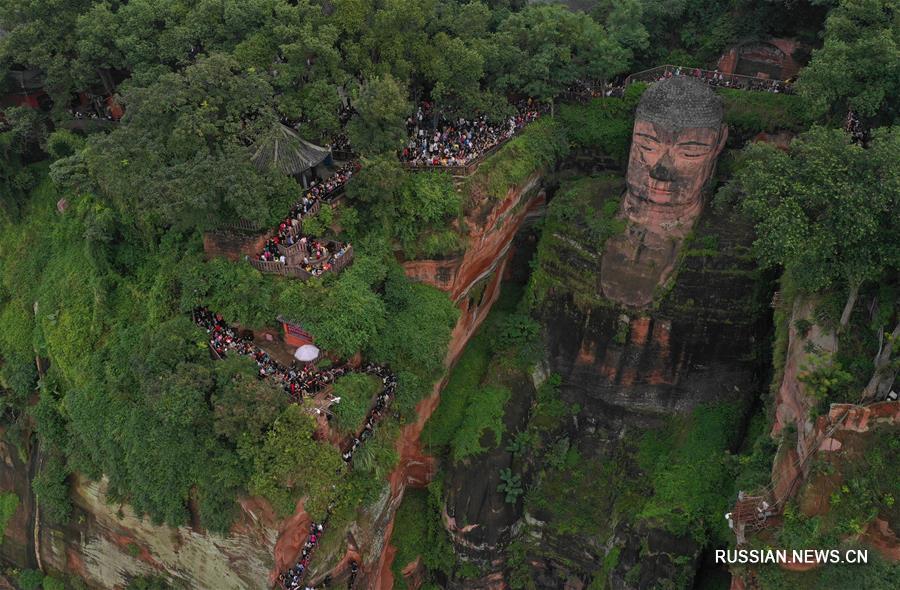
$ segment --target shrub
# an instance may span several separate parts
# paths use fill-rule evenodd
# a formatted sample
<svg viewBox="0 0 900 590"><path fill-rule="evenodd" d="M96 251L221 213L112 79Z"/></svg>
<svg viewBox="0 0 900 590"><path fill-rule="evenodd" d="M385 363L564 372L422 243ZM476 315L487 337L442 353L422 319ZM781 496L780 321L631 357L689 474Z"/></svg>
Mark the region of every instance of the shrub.
<svg viewBox="0 0 900 590"><path fill-rule="evenodd" d="M493 385L477 388L469 398L464 417L456 431L452 443L454 460L459 461L468 457L480 454L489 449L481 444L487 432L491 431L494 436L494 446L499 445L505 429L503 418L506 405L511 395L511 390L502 386Z"/></svg>
<svg viewBox="0 0 900 590"><path fill-rule="evenodd" d="M397 586L401 588L405 587L405 578L400 571L419 556L429 572L441 572L447 575L451 572L456 561L452 546L441 518L442 496L440 481L435 481L426 490L408 489L396 514L391 544L398 549L392 567Z"/></svg>
<svg viewBox="0 0 900 590"><path fill-rule="evenodd" d="M501 472L500 476L502 483L498 486L497 491L503 493L505 502L509 504L515 504L519 498L524 492L521 475L517 474L513 474L510 468L504 468Z"/></svg>
<svg viewBox="0 0 900 590"><path fill-rule="evenodd" d="M564 127L552 119L545 118L532 123L517 137L509 141L497 152L481 164L475 174L468 180L467 189L472 198L485 197L495 201L505 198L509 189L520 184L530 175L546 167L553 165L567 154L569 148Z"/></svg>
<svg viewBox="0 0 900 590"><path fill-rule="evenodd" d="M0 493L0 539L4 538L6 531L6 529L16 510L19 504L19 499L16 493L10 491Z"/></svg>
<svg viewBox="0 0 900 590"><path fill-rule="evenodd" d="M725 121L737 145L762 132L770 133L780 131L798 132L806 129L814 122L804 100L800 96L762 92L750 92L739 90L721 88L717 90L725 101Z"/></svg>
<svg viewBox="0 0 900 590"><path fill-rule="evenodd" d="M334 385L334 395L341 398L340 402L331 407L335 420L336 427L344 434L354 434L361 427L375 394L380 391L381 385L380 381L375 376L358 373L354 373L339 378Z"/></svg>
<svg viewBox="0 0 900 590"><path fill-rule="evenodd" d="M302 229L304 233L313 236L322 236L328 233L334 220L334 212L332 208L325 203L314 216L305 216L302 221Z"/></svg>
<svg viewBox="0 0 900 590"><path fill-rule="evenodd" d="M646 88L644 84L636 84L629 87L624 98L605 97L592 99L587 105L561 105L559 118L573 147L577 149L598 151L612 158L620 165L624 165L627 161L633 126L634 110L641 95Z"/></svg>
<svg viewBox="0 0 900 590"><path fill-rule="evenodd" d="M51 523L64 524L68 521L72 508L67 480L69 472L62 459L54 455L44 464L42 469L32 482L32 488L43 510L43 514Z"/></svg>
<svg viewBox="0 0 900 590"><path fill-rule="evenodd" d="M39 590L44 579L43 573L37 570L27 569L19 573L17 581L22 590Z"/></svg>

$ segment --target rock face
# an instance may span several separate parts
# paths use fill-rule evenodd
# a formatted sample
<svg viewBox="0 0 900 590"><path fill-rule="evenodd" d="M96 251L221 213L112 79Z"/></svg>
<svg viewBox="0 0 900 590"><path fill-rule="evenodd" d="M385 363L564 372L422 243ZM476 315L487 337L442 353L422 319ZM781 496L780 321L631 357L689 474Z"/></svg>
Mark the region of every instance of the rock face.
<svg viewBox="0 0 900 590"><path fill-rule="evenodd" d="M671 287L654 308L635 311L599 303L587 306L574 300L571 293L559 290L551 294L542 311L546 331L547 371L560 374L563 380L562 397L583 407L582 418L616 431L626 424L651 426L661 417L684 411L704 402L747 396L760 378L760 369L756 356L759 334L765 333L766 313L753 262L747 253L751 237L750 228L736 220L723 219L710 212L701 217L696 236L688 245L679 272ZM583 268L597 256L584 247L572 247L559 255L572 268ZM596 274L584 274L578 281L596 282Z"/></svg>
<svg viewBox="0 0 900 590"><path fill-rule="evenodd" d="M514 526L521 516L521 500L515 505L505 502L503 495L496 491L502 482L500 474L503 469L513 468L514 457L508 448L514 434L524 429L527 422L529 408L534 397L534 388L530 381L519 376L516 381L508 384L512 394L504 413L505 434L499 445L487 444L488 451L462 462L445 466L447 476L444 484L447 495L445 504L444 523L452 538L460 557L474 561L489 571L494 563L501 563L505 547L512 537Z"/></svg>
<svg viewBox="0 0 900 590"><path fill-rule="evenodd" d="M246 233L221 230L223 231L213 231L204 233L203 240L205 253L208 258L223 257L235 262L241 260L246 256L255 257L263 248L266 242L270 237L268 233Z"/></svg>
<svg viewBox="0 0 900 590"><path fill-rule="evenodd" d="M4 562L19 564L25 567L35 567L33 534L34 530L33 519L34 502L30 487L29 470L32 466L24 462L20 456L18 449L6 440L7 433L1 431L3 436L0 440L0 490L14 492L19 499L17 508L7 525L6 533L0 544L0 557Z"/></svg>
<svg viewBox="0 0 900 590"><path fill-rule="evenodd" d="M264 589L268 587L267 576L272 566L272 555L276 533L274 516L264 503L249 500L241 501L241 515L228 536L220 536L198 531L186 526L177 528L153 525L149 520L137 518L129 506L109 503L105 482L89 482L76 477L72 484L73 516L69 523L61 527L42 521L34 532L30 501L22 503L3 545L2 555L5 560L27 567L41 566L47 571L65 572L78 575L92 588L121 588L138 575L163 575L193 588ZM29 485L27 467L15 461L0 464L0 479L5 489L10 483L24 495L21 484ZM34 558L34 545L40 556L40 564Z"/></svg>
<svg viewBox="0 0 900 590"><path fill-rule="evenodd" d="M538 270L549 283L538 316L544 328L544 357L538 373L560 375L559 398L580 409L565 428L568 439L583 457L606 456L619 447L624 436L636 430L658 427L669 417L708 402L746 400L757 391L766 372L760 360L768 324L768 297L749 251L752 230L743 220L709 211L703 212L682 247L677 273L663 289L656 289L653 303L638 310L611 302L600 293L604 246L591 239L593 229L582 212L603 209L604 202L621 196L622 182L601 177L595 184L607 194L597 194L591 202L577 202L568 225L558 229L548 217L537 260ZM688 538L675 536L645 524L606 522L609 536L576 537L558 534L547 515L524 513L521 504L507 506L496 492L499 471L512 463L507 439L466 464L445 466L445 523L455 544L457 555L481 567L486 576L464 584L466 588L503 587L497 575L509 568L509 540L525 537L540 547L540 552L523 556L533 582L540 588L584 587L603 566L604 556L615 546L619 563L604 574L613 588L644 588L679 580L685 569L698 562L700 547ZM534 391L531 382L517 385L505 414L507 434L522 430ZM640 562L640 576L625 575Z"/></svg>
<svg viewBox="0 0 900 590"><path fill-rule="evenodd" d="M560 398L581 408L569 432L574 447L603 456L614 452L628 433L659 427L670 415L685 413L701 403L746 401L757 392L765 374L760 348L768 344L759 338L767 332L768 312L760 280L747 250L752 238L750 228L741 222L705 211L698 222L694 236L684 247L681 263L668 291L660 294L654 306L637 311L597 301L588 303L572 296L582 288L571 277L572 290L556 288L542 307L546 352L543 371L561 375ZM618 524L611 539L575 539L586 548L580 560L568 556L565 539L559 539L541 521L531 523L530 534L539 536L542 546L562 548L537 566L546 584L560 587L568 580L586 580L598 570L611 547L619 547L617 566L605 574L613 589L654 587L677 580L698 561L700 548L688 538L677 537L645 525ZM584 269L600 255L578 243L566 248L556 256L570 268ZM595 283L599 268L592 274L582 271L577 281ZM641 563L640 576L626 575L637 563Z"/></svg>
<svg viewBox="0 0 900 590"><path fill-rule="evenodd" d="M683 413L703 403L748 400L762 379L758 337L767 331L768 312L758 272L749 253L751 227L735 217L703 210L704 190L715 172L715 162L727 139L720 101L706 86L687 79L672 79L656 85L646 92L637 111L626 185L602 177L591 181L601 193L588 200L582 195L560 204L560 223L548 221L539 249L536 292L540 292L539 318L544 328L544 359L539 373L561 376L560 398L578 411L566 428L566 437L584 458L617 454L627 433L661 426L672 415ZM688 583L702 549L688 538L673 535L646 523L608 522L599 527L600 537L570 537L544 520L552 514L521 514L522 507L497 506L492 475L511 462L503 443L466 465L450 467L445 519L458 553L495 575L506 567L504 550L514 534L525 538L525 562L531 579L538 587L582 587L596 575L616 589ZM520 415L529 398L525 385L517 387L517 408L506 408L507 431L515 432L527 418ZM603 225L585 217L608 209L624 193L615 223ZM489 575L465 587L489 587L497 581ZM618 223L625 229L604 240L596 238Z"/></svg>

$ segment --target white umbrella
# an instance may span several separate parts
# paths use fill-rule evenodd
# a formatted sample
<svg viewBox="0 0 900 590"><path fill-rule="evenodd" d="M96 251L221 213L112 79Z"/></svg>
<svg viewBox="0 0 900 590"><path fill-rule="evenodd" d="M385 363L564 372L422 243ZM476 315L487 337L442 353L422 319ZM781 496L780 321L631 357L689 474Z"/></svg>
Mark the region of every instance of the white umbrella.
<svg viewBox="0 0 900 590"><path fill-rule="evenodd" d="M294 354L294 358L302 362L310 362L314 361L319 357L320 351L316 346L310 344L306 344L297 349Z"/></svg>

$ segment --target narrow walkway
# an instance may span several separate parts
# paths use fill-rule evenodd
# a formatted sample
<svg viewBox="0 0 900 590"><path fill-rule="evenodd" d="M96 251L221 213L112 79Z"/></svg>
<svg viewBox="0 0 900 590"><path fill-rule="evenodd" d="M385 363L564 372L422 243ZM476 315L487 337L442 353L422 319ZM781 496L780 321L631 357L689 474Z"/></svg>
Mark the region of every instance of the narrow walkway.
<svg viewBox="0 0 900 590"><path fill-rule="evenodd" d="M258 379L270 378L281 384L294 402L300 402L305 398L313 398L323 403L313 405L314 411L327 413L327 408L339 400L331 395L331 386L338 377L355 372L373 375L381 379L383 386L358 433L341 444L342 459L352 468L352 456L364 442L371 438L378 423L385 417L388 408L396 393L397 378L387 367L370 363L359 369L347 365L319 371L311 365L287 368L276 361L233 327L227 324L220 315L203 308L199 308L192 313L192 320L207 331L211 353L215 358L222 359L230 352L254 358L259 368ZM333 499L328 506L325 517L320 523L311 523L308 537L293 567L279 575L278 580L281 587L286 590L298 590L309 568L310 560L324 532L335 503ZM360 568L355 560L351 565L351 586Z"/></svg>

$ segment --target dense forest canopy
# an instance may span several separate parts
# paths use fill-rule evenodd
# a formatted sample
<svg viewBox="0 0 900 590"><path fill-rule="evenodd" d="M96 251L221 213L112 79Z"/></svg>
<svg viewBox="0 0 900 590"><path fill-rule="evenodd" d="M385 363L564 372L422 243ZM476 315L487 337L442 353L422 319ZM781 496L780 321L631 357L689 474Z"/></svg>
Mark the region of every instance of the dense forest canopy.
<svg viewBox="0 0 900 590"><path fill-rule="evenodd" d="M552 2L416 0L5 0L0 7L0 61L5 71L40 70L52 109L6 108L0 140L0 381L6 420L15 426L30 412L49 460L35 486L52 519L68 517L67 475L108 476L112 494L159 521L181 525L195 499L204 527L227 530L238 493L263 493L284 513L304 494L319 495L309 510L324 512L324 491L339 487L343 519L377 495L396 457L389 439L438 376L457 310L445 294L405 278L395 251L433 255L460 247L454 227L468 205L445 173L405 175L396 156L407 138L406 120L426 98L449 115L504 120L524 98L545 104L551 113L574 82L612 80L630 72L666 63L714 67L717 56L740 40L790 34L820 48L799 78L800 97L783 97L833 128L851 109L886 126L894 121L900 90L897 1L599 0L585 13ZM898 268L896 245L870 248L897 227L897 132L879 132L867 154L837 137L843 132L823 129L810 132L786 154L763 147L748 149L745 161L762 163L739 174L732 192L750 195L745 206L762 226L763 261L795 271L809 291L871 283ZM347 477L331 446L312 440L310 418L285 402L271 386L253 379L253 364L236 359L217 364L209 359L204 333L189 320L191 310L202 304L251 329L271 325L278 314L302 319L325 349L345 359L360 351L366 359L390 365L399 378L398 418ZM296 180L250 163L249 148L283 122L310 141L326 145L345 132L363 164L335 221L358 252L354 265L339 275L304 282L263 276L248 265L203 259L202 232L241 219L262 227L277 222L298 196ZM505 189L527 165L544 166L584 141L619 159L627 150L634 96L626 95L589 116L564 107L556 120L536 123L509 147L520 166L501 161L476 180L483 193ZM119 123L89 134L67 130L69 106L79 91L112 96L125 110ZM301 463L324 475L301 485L289 475ZM734 100L733 117L766 109ZM51 359L49 372L39 382L34 357ZM339 114L348 99L356 111L345 125ZM873 199L867 191L871 181L885 190ZM591 128L590 123L614 126L615 133Z"/></svg>

